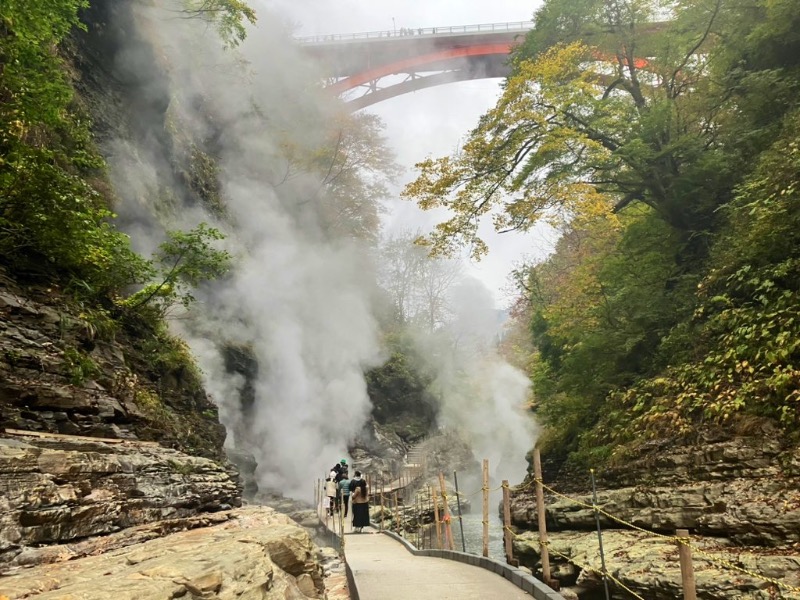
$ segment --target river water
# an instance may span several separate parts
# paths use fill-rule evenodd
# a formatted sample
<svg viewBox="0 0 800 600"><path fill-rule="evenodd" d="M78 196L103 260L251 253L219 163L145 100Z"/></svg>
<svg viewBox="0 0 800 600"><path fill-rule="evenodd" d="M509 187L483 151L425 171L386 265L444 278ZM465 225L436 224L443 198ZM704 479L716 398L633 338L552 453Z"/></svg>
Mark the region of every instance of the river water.
<svg viewBox="0 0 800 600"><path fill-rule="evenodd" d="M465 512L462 517L464 546L466 547L466 552L480 555L482 551L483 530L481 509L480 502L469 512ZM505 556L502 533L503 529L502 522L498 512L499 494L496 499L493 493L490 498L489 523L489 556L505 562ZM435 529L431 526L419 535L413 534L405 535L409 540L418 547L436 547ZM451 524L455 550L462 551L462 544L461 529L457 515L457 511L453 511Z"/></svg>
<svg viewBox="0 0 800 600"><path fill-rule="evenodd" d="M463 514L464 541L467 553L481 554L483 533L482 516L479 511ZM489 556L505 562L502 531L502 522L496 510L490 510L489 517ZM454 517L452 522L455 550L462 550L461 541L461 534L458 519Z"/></svg>

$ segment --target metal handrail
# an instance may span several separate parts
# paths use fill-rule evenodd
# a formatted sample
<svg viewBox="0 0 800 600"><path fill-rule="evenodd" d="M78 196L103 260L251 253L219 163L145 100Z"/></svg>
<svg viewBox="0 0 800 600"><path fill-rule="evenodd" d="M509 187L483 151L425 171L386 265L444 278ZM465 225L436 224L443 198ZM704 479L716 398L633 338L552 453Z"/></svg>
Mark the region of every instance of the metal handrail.
<svg viewBox="0 0 800 600"><path fill-rule="evenodd" d="M526 32L532 29L535 24L531 21L522 21L518 22L494 23L457 26L436 27L424 28L405 28L357 33L307 36L293 38L299 43L304 44L342 42L362 40L375 40L417 38L425 36L440 36L455 35L467 33L516 32Z"/></svg>

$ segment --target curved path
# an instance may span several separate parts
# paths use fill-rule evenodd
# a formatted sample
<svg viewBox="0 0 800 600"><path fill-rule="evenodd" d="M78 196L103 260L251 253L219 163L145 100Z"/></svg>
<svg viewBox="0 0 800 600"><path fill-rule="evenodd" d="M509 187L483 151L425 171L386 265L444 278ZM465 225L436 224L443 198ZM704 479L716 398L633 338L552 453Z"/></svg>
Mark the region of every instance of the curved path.
<svg viewBox="0 0 800 600"><path fill-rule="evenodd" d="M531 600L531 596L499 575L485 569L445 559L429 557L418 557L411 554L399 543L386 535L365 531L360 534L347 534L345 540L345 554L356 583L360 600L477 600L498 599L509 600L524 599Z"/></svg>

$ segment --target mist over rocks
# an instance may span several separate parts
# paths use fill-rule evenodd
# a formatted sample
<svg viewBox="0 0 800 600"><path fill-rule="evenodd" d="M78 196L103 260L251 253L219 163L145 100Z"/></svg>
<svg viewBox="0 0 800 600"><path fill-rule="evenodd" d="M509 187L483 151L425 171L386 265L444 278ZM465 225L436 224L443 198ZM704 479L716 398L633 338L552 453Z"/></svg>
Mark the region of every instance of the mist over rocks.
<svg viewBox="0 0 800 600"><path fill-rule="evenodd" d="M320 75L289 40L280 18L267 10L260 11L259 25L236 51L225 50L202 20L174 18L175 3L165 1L146 6L133 3L106 8L109 27L126 28L127 36L115 40L114 69L124 75L125 89L114 108L127 124L102 140L120 201L116 211L138 250L155 249L167 229L187 229L205 221L226 233L225 247L235 256L235 266L226 278L197 289L198 304L171 324L188 341L204 373L205 385L219 408L220 418L228 430L227 447L254 455L258 487L307 499L313 481L363 433L372 411L363 373L387 359L380 337L376 258L372 241L331 226L331 211L336 208L321 177L304 168L296 157L315 153L335 125L342 107L319 88ZM436 366L442 406L439 426L461 428L476 445L476 454L492 457L492 469L503 464L504 476L520 480L524 473L524 457L534 441L526 418L514 425L510 419L525 402L528 386L523 377L491 353L498 320L489 293L475 281L454 292L453 305L458 308L439 336L456 336L457 350L441 352L421 335L420 345ZM226 348L245 348L252 369L230 368ZM467 391L454 390L464 373L471 373L477 383Z"/></svg>
<svg viewBox="0 0 800 600"><path fill-rule="evenodd" d="M135 4L109 10L109 20L134 25L113 56L116 70L124 72L130 89L121 101L144 134L121 134L104 142L115 186L121 199L117 210L137 249L155 249L167 229L186 229L206 221L226 233L225 244L237 262L227 278L197 290L198 306L172 323L194 350L228 433L228 445L256 456L258 485L291 495L310 496L310 484L335 458L346 456L348 443L363 429L371 409L362 372L382 359L372 307L374 280L369 241L337 233L326 220L329 208L323 182L296 163L294 155L314 152L328 135L339 106L319 90L317 74L300 58L275 16L263 10L259 25L237 51L224 51L213 30L200 20L174 18L175 2L158 2L150 6ZM226 367L225 347L244 347L258 368L247 376ZM197 154L207 157L208 173L198 168ZM243 387L250 386L248 401L242 402ZM204 179L204 185L192 185L198 176Z"/></svg>
<svg viewBox="0 0 800 600"><path fill-rule="evenodd" d="M434 365L437 376L433 386L440 397L439 429L454 430L472 450L477 462L488 458L491 477L496 480L523 481L527 471L526 455L535 445L537 429L533 416L526 411L531 385L527 376L504 360L496 348L502 328L491 294L484 284L472 278L463 278L449 293L448 299L452 316L440 331L419 333L416 338L417 349Z"/></svg>

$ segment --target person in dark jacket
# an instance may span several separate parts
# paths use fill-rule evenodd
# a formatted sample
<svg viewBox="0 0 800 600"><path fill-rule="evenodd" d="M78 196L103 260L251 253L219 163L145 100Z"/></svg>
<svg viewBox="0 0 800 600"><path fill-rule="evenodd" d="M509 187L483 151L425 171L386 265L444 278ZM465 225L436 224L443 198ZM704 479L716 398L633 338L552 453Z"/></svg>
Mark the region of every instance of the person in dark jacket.
<svg viewBox="0 0 800 600"><path fill-rule="evenodd" d="M362 479L360 471L356 471L355 476L350 483L351 498L352 498L353 529L359 533L366 527L370 525L369 512L369 500L366 482Z"/></svg>

